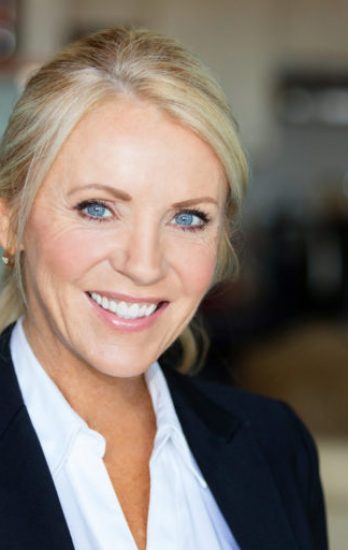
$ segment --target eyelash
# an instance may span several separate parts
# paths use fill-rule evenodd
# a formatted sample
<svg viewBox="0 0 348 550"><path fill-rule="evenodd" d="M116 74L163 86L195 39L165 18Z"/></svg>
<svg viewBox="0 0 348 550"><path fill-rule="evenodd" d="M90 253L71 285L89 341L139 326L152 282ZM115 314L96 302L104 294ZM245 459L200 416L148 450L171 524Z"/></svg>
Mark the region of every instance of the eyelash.
<svg viewBox="0 0 348 550"><path fill-rule="evenodd" d="M204 230L211 220L211 219L207 213L202 211L203 210L195 209L186 209L188 210L183 210L178 212L174 217L174 218L181 215L185 215L194 216L200 219L202 223L200 225L190 226L179 226L182 231L189 231L191 232L200 231Z"/></svg>
<svg viewBox="0 0 348 550"><path fill-rule="evenodd" d="M90 215L84 211L90 206L98 206L107 210L111 213L113 212L108 205L104 201L100 200L86 200L76 205L75 209L80 213L80 215L88 220L93 221L99 222L99 223L111 221L113 215L109 215L106 217L99 217ZM174 219L179 216L183 215L194 216L200 219L202 223L200 225L188 226L181 226L177 224L180 230L184 231L188 231L192 232L204 230L211 220L210 216L205 212L201 210L197 209L186 209L178 212L173 216L173 220Z"/></svg>
<svg viewBox="0 0 348 550"><path fill-rule="evenodd" d="M90 215L83 211L86 209L90 206L98 206L104 208L110 212L111 213L112 212L110 208L104 201L98 200L85 200L78 204L75 208L81 215L83 217L87 219L87 220L99 222L98 223L111 221L112 216L103 217L99 217Z"/></svg>

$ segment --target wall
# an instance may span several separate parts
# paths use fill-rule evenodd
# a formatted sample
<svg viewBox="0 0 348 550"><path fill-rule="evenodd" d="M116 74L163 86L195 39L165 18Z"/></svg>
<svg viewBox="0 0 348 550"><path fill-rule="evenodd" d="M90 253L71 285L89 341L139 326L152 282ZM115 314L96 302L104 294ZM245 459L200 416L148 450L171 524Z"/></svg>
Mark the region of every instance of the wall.
<svg viewBox="0 0 348 550"><path fill-rule="evenodd" d="M132 22L166 32L178 38L188 45L206 61L220 78L230 99L236 116L240 123L245 141L254 156L261 158L277 144L277 138L270 101L273 79L279 68L284 66L326 63L346 64L348 56L348 34L346 30L346 22L348 18L348 3L344 0L260 0L166 0L85 0L25 0L24 4L23 29L23 50L28 56L41 58L52 53L69 33L74 24L103 26Z"/></svg>

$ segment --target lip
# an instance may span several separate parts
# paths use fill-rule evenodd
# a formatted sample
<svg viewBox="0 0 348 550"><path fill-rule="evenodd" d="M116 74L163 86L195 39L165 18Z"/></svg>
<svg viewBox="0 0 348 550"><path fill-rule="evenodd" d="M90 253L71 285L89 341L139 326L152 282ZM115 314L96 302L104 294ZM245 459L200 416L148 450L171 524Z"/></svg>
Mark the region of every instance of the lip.
<svg viewBox="0 0 348 550"><path fill-rule="evenodd" d="M94 301L88 293L85 294L98 317L112 329L121 332L129 333L142 331L148 329L155 323L165 310L170 303L167 301L161 301L160 305L154 313L147 317L143 317L135 319L123 319L116 314L101 307ZM92 292L97 292L108 298L112 296L126 296L124 295L109 293L104 293L96 291ZM142 300L145 303L158 303L153 301L154 299L147 298ZM132 300L133 303L139 303L138 297L136 300ZM123 301L128 301L129 297L125 297ZM112 298L117 300L121 300L121 298Z"/></svg>
<svg viewBox="0 0 348 550"><path fill-rule="evenodd" d="M130 303L139 303L154 304L158 304L164 302L169 302L162 297L137 297L128 295L94 289L87 291L87 294L90 295L94 292L109 299L117 301L122 301Z"/></svg>

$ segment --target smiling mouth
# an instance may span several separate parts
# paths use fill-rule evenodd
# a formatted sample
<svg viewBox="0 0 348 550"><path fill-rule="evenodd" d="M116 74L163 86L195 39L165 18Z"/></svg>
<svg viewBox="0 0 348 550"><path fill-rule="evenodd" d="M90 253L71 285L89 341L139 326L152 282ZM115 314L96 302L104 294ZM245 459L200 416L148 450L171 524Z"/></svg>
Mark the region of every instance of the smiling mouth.
<svg viewBox="0 0 348 550"><path fill-rule="evenodd" d="M113 313L122 319L131 320L149 317L155 313L158 309L167 302L149 303L138 303L114 300L95 292L88 292L89 297L102 308Z"/></svg>

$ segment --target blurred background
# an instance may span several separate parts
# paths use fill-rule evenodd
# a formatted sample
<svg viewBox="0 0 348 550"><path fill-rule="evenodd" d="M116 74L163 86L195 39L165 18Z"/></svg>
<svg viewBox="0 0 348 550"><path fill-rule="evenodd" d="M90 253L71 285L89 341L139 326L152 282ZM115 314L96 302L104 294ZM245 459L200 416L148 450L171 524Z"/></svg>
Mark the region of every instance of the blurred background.
<svg viewBox="0 0 348 550"><path fill-rule="evenodd" d="M348 522L348 177L348 0L133 0L0 0L0 135L4 129L12 106L30 72L68 41L91 31L117 24L142 26L170 34L180 40L202 58L219 78L230 100L252 167L251 186L236 236L241 259L241 276L237 282L223 285L207 298L201 309L212 340L207 367L200 376L230 383L289 402L312 431L319 446L329 519L331 549L347 549Z"/></svg>

